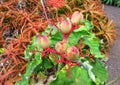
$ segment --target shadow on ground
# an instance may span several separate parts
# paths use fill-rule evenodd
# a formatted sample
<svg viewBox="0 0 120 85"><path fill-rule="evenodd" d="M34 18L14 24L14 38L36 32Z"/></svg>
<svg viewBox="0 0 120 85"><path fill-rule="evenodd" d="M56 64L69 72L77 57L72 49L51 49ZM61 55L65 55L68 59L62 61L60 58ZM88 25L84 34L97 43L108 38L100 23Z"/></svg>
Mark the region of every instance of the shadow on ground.
<svg viewBox="0 0 120 85"><path fill-rule="evenodd" d="M110 58L109 59L107 63L108 68L109 72L109 80L107 81L110 81L119 76L120 76L120 36L118 37L117 38L117 39L114 44L111 48ZM117 7L107 6L106 5L104 9L108 17L113 20L114 23L116 23L116 28L119 28L120 29L120 6L119 8ZM110 85L120 85L120 80L119 80L114 83ZM120 34L120 30L117 32Z"/></svg>

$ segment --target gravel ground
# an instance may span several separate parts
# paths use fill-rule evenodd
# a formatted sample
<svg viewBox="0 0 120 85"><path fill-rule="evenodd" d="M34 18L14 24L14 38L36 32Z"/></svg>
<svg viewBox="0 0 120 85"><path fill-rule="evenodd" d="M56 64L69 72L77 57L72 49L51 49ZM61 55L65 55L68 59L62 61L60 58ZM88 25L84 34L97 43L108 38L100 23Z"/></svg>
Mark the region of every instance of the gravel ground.
<svg viewBox="0 0 120 85"><path fill-rule="evenodd" d="M119 76L120 76L120 37L117 37L117 39L114 44L111 48L110 58L109 59L107 63L108 68L109 72L109 78L108 82ZM116 23L116 27L120 29L120 6L119 8L117 7L107 6L106 5L104 9L107 15L110 19L113 19L113 22ZM119 80L112 84L110 85L120 85L120 78ZM120 34L120 31L117 32Z"/></svg>

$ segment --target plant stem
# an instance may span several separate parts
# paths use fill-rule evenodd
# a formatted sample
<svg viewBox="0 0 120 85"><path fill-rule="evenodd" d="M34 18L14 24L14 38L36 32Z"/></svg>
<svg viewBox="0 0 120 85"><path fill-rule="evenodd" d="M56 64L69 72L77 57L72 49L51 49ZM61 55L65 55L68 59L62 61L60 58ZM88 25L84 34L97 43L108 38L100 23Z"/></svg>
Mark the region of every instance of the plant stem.
<svg viewBox="0 0 120 85"><path fill-rule="evenodd" d="M62 63L59 63L58 65L57 72L59 72L61 68Z"/></svg>
<svg viewBox="0 0 120 85"><path fill-rule="evenodd" d="M47 20L48 20L48 18L45 7L43 0L40 0L42 5L43 11Z"/></svg>
<svg viewBox="0 0 120 85"><path fill-rule="evenodd" d="M59 10L55 9L56 10L56 14L55 17L57 21L59 21L58 18L58 11Z"/></svg>
<svg viewBox="0 0 120 85"><path fill-rule="evenodd" d="M107 85L111 85L117 81L119 81L120 80L120 76L119 76L115 78L106 84Z"/></svg>

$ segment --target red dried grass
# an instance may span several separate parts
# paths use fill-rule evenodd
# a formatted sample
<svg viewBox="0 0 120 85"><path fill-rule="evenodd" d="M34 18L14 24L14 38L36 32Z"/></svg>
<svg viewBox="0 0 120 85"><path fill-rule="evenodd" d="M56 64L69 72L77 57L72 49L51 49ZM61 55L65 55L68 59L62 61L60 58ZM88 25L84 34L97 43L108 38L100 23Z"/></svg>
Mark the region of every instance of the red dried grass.
<svg viewBox="0 0 120 85"><path fill-rule="evenodd" d="M32 37L33 36L39 33L45 29L48 23L48 22L44 20L44 16L41 14L36 12L42 12L41 9L42 9L40 4L37 2L40 0L30 0L29 3L31 5L28 5L21 10L20 10L17 8L18 0L10 0L5 2L4 1L1 5L0 3L0 16L1 14L0 21L0 44L2 49L3 47L5 51L1 56L0 64L4 64L2 65L4 66L0 67L0 85L12 85L18 80L20 80L20 78L19 74L23 73L25 70L26 66L26 62L27 62L24 58L24 51L26 48L27 44L29 44ZM11 27L15 30L17 29L18 31L18 35L15 37L17 38L11 37L9 40L6 36L6 39L3 39L3 35L5 32L5 31L9 30L10 26ZM25 3L28 0L24 0ZM6 66L4 65L7 64Z"/></svg>

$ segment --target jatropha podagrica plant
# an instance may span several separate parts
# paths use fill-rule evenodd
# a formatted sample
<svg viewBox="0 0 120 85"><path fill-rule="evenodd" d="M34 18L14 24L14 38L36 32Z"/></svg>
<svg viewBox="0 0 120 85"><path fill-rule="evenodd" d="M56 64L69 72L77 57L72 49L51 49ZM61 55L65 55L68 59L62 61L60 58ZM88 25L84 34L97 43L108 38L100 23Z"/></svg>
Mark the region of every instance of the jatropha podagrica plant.
<svg viewBox="0 0 120 85"><path fill-rule="evenodd" d="M40 34L38 34L32 38L31 44L27 46L26 50L24 52L26 60L28 61L25 74L22 75L22 80L16 82L16 85L33 85L37 84L42 85L63 85L65 84L70 85L68 84L75 85L93 85L98 84L96 85L104 84L108 78L108 74L104 64L98 59L105 58L105 57L101 50L101 43L102 43L95 35L92 31L93 27L94 29L93 23L83 18L83 14L78 11L75 11L72 15L71 17L67 17L61 20L59 21L61 22L56 22L56 25L48 25L48 27Z"/></svg>

